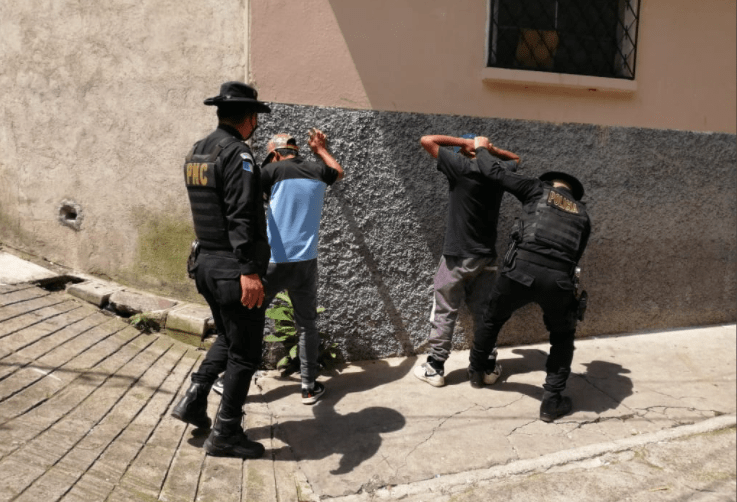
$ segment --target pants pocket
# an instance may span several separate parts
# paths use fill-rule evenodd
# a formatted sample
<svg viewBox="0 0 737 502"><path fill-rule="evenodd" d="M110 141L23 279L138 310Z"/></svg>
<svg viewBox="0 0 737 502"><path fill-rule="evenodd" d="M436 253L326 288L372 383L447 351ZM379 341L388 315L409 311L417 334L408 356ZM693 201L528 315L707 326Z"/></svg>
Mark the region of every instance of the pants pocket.
<svg viewBox="0 0 737 502"><path fill-rule="evenodd" d="M241 289L239 280L227 279L216 279L214 290L216 301L222 306L230 306L240 304L241 300Z"/></svg>
<svg viewBox="0 0 737 502"><path fill-rule="evenodd" d="M572 293L574 289L574 285L570 279L559 279L555 281L558 288L564 291L568 291Z"/></svg>

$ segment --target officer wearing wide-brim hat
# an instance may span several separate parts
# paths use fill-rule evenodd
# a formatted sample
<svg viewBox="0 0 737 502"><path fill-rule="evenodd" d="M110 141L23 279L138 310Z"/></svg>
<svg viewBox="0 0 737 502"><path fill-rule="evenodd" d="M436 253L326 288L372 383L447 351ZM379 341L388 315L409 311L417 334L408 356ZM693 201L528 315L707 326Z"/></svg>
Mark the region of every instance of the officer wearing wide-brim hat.
<svg viewBox="0 0 737 502"><path fill-rule="evenodd" d="M228 107L230 105L244 105L251 108L251 110L257 113L268 113L272 110L267 104L258 100L258 93L254 88L246 84L235 81L230 81L222 84L218 95L204 100L204 104L208 106Z"/></svg>
<svg viewBox="0 0 737 502"><path fill-rule="evenodd" d="M258 113L270 113L270 106L258 100L257 90L244 83L231 81L222 84L219 95L204 100L204 105L217 107L218 126L214 131L194 145L185 160L183 173L193 216L194 228L199 244L199 252L194 254L189 272L211 309L219 335L198 370L191 375L192 384L171 413L174 417L202 429L210 428L211 421L207 414L207 397L214 382L224 371L222 401L212 430L203 447L209 455L245 458L258 458L264 453L264 446L248 439L241 426L243 411L251 379L260 364L265 316L264 293L261 279L265 274L270 255L261 187L260 170L246 141L258 127Z"/></svg>
<svg viewBox="0 0 737 502"><path fill-rule="evenodd" d="M540 420L550 422L572 411L571 398L562 396L571 368L577 319L582 319L579 309L581 302L576 296L575 269L586 247L592 226L582 200L584 187L577 178L565 172L550 171L536 178L509 172L501 168L492 156L479 147L477 151L478 166L482 174L492 179L522 203L522 211L514 226L510 236L510 244L484 316L484 325L475 335L470 357L469 376L474 386L482 386L496 362L493 352L501 328L514 311L529 303L537 303L543 311L545 325L549 332L551 348L546 363L546 376L540 411ZM490 148L489 138L476 137L475 145Z"/></svg>

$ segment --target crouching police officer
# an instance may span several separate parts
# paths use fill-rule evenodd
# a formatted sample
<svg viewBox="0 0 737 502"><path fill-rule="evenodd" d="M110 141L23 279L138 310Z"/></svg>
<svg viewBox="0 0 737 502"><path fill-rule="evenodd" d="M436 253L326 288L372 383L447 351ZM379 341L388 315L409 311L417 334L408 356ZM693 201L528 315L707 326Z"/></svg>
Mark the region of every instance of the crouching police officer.
<svg viewBox="0 0 737 502"><path fill-rule="evenodd" d="M489 305L484 315L484 326L476 332L470 357L469 376L473 387L481 387L496 363L493 353L500 330L515 310L531 302L538 303L543 311L543 319L550 334L550 352L546 362L546 378L540 412L541 420L550 422L570 412L572 405L570 398L561 395L571 370L577 317L581 318L574 280L575 270L587 244L591 226L584 204L580 200L584 194L584 187L574 176L559 172L548 172L537 178L520 175L504 169L492 156L482 149L477 154L479 170L486 176L496 181L523 204L522 214L513 227L508 250L498 278L493 287ZM477 137L475 146L491 147L487 138Z"/></svg>
<svg viewBox="0 0 737 502"><path fill-rule="evenodd" d="M195 233L199 242L199 251L189 269L199 291L210 306L219 335L197 371L191 375L191 386L172 411L172 416L199 428L208 429L212 425L207 413L207 398L212 385L220 373L224 372L222 401L211 432L204 445L206 453L215 456L258 458L264 453L264 446L248 439L241 426L243 411L251 380L261 360L263 331L265 319L264 293L261 278L265 274L270 256L261 188L259 164L255 162L251 150L245 142L258 126L258 113L270 112L269 106L257 100L256 90L241 82L228 82L221 85L220 94L204 101L205 105L217 107L218 127L208 136L195 144L185 160L184 175L193 217Z"/></svg>

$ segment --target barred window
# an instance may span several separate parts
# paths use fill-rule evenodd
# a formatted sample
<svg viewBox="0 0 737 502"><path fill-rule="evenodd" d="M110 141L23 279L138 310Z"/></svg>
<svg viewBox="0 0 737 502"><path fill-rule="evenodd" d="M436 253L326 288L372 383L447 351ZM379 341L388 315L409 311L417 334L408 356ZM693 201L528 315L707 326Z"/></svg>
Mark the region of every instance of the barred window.
<svg viewBox="0 0 737 502"><path fill-rule="evenodd" d="M627 79L634 80L639 9L639 0L490 0L489 48L487 67L517 69Z"/></svg>

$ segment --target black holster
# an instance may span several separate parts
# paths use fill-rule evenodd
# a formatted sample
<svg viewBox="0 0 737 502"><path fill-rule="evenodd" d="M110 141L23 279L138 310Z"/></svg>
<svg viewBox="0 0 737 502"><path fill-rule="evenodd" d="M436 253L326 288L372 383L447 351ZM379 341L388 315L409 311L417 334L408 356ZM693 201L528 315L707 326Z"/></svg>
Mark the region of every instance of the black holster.
<svg viewBox="0 0 737 502"><path fill-rule="evenodd" d="M520 241L522 235L523 223L518 217L513 224L509 237L509 241L508 248L505 254L504 259L502 264L504 269L510 269L514 267L515 259L517 255L518 244Z"/></svg>
<svg viewBox="0 0 737 502"><path fill-rule="evenodd" d="M587 291L583 290L577 300L577 304L576 317L579 321L583 321L584 319L585 312L587 308L588 298Z"/></svg>

